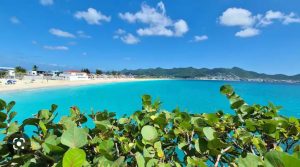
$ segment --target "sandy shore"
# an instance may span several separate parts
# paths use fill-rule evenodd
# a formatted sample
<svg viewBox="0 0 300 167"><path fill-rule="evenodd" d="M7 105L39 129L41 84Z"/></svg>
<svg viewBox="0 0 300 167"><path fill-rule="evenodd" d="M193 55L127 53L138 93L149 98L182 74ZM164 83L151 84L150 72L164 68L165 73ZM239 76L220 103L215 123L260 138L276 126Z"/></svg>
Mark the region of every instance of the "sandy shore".
<svg viewBox="0 0 300 167"><path fill-rule="evenodd" d="M29 80L17 80L17 83L13 85L8 85L0 84L0 92L18 91L35 89L48 88L64 87L69 86L75 86L86 85L95 84L108 83L123 82L142 81L157 80L155 79L144 79L126 78L109 78L105 79L99 79L83 81L77 81L57 80L37 80L33 82L32 82Z"/></svg>

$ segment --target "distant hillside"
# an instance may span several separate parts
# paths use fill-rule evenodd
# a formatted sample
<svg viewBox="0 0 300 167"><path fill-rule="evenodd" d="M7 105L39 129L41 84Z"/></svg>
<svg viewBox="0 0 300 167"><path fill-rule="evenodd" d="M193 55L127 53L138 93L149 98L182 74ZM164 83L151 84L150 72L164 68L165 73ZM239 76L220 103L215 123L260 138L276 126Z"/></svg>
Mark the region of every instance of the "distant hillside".
<svg viewBox="0 0 300 167"><path fill-rule="evenodd" d="M129 75L129 74L141 77L155 77L160 78L164 77L173 78L180 78L203 79L211 79L232 80L249 80L272 81L288 81L299 82L300 80L300 74L292 76L285 75L281 74L271 75L249 71L237 67L229 68L213 68L215 69L201 68L199 69L191 67L187 67L189 68L175 68L171 69L155 68L146 69L128 70L122 70L121 73Z"/></svg>

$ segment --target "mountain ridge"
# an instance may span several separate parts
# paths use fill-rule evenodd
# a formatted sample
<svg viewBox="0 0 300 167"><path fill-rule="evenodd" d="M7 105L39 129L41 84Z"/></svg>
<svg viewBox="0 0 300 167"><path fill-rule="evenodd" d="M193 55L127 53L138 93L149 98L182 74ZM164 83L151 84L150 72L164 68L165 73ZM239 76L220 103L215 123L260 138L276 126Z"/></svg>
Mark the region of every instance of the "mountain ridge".
<svg viewBox="0 0 300 167"><path fill-rule="evenodd" d="M170 68L172 69L163 68L158 67L158 68L139 69L133 70L129 70L125 69L119 72L123 74L129 75L129 74L141 77L148 77L165 78L163 77L169 78L173 78L196 79L204 79L227 80L233 80L266 81L281 81L300 82L300 74L293 75L277 74L268 74L245 70L241 68L237 67L227 68L211 68L213 69L205 68L184 67L176 68Z"/></svg>

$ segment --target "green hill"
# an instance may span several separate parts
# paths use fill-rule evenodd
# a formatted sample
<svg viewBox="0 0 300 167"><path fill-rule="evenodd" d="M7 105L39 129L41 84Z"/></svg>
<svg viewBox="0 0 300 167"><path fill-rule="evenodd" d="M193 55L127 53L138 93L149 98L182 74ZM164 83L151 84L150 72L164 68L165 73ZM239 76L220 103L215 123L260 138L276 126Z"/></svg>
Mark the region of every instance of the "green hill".
<svg viewBox="0 0 300 167"><path fill-rule="evenodd" d="M121 71L122 74L130 75L128 74L134 75L140 77L153 77L162 78L164 77L171 78L206 79L213 79L236 80L251 80L272 81L286 81L299 82L300 80L300 74L291 76L286 75L282 74L278 74L272 75L250 71L245 70L237 67L229 68L215 68L211 69L205 68L201 68L199 69L191 67L187 67L189 68L174 68L170 69L156 68L129 70L126 69Z"/></svg>

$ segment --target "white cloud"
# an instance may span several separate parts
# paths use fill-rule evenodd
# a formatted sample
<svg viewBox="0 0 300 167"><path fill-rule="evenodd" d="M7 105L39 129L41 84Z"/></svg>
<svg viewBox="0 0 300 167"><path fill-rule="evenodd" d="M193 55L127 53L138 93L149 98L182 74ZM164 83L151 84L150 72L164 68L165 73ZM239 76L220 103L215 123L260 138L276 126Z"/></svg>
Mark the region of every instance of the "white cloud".
<svg viewBox="0 0 300 167"><path fill-rule="evenodd" d="M12 16L10 19L11 23L16 24L20 24L21 22L16 16Z"/></svg>
<svg viewBox="0 0 300 167"><path fill-rule="evenodd" d="M255 22L256 19L255 18L250 11L249 11L245 9L239 8L230 8L223 12L222 16L219 17L220 24L227 26L236 26L247 27L252 26Z"/></svg>
<svg viewBox="0 0 300 167"><path fill-rule="evenodd" d="M203 41L208 40L208 36L207 35L204 35L200 36L194 36L194 39L192 41L196 42L200 42Z"/></svg>
<svg viewBox="0 0 300 167"><path fill-rule="evenodd" d="M60 50L65 51L69 50L69 48L65 46L52 46L46 45L45 44L44 49L51 50Z"/></svg>
<svg viewBox="0 0 300 167"><path fill-rule="evenodd" d="M40 4L44 6L53 5L54 3L54 1L52 0L40 0Z"/></svg>
<svg viewBox="0 0 300 167"><path fill-rule="evenodd" d="M293 13L291 13L288 15L286 15L283 21L283 24L298 23L300 23L300 17L296 16L296 14L292 12Z"/></svg>
<svg viewBox="0 0 300 167"><path fill-rule="evenodd" d="M83 19L89 24L93 25L97 25L101 24L102 21L109 22L110 22L111 18L112 17L108 16L105 15L93 8L90 8L86 11L79 11L75 13L74 17L78 19Z"/></svg>
<svg viewBox="0 0 300 167"><path fill-rule="evenodd" d="M136 37L130 33L127 34L119 38L125 43L128 44L136 44L140 42L140 40Z"/></svg>
<svg viewBox="0 0 300 167"><path fill-rule="evenodd" d="M124 20L130 23L142 23L147 25L147 27L137 29L137 33L141 36L181 36L185 34L188 30L188 27L187 22L181 19L177 21L173 21L170 17L166 15L166 11L165 6L163 2L159 2L156 8L153 8L144 3L142 4L141 9L141 10L135 13L128 13L130 12L123 13L119 13L119 17Z"/></svg>
<svg viewBox="0 0 300 167"><path fill-rule="evenodd" d="M247 28L245 29L244 29L236 33L235 36L240 37L246 38L244 37L250 37L255 36L260 34L260 30L253 28Z"/></svg>
<svg viewBox="0 0 300 167"><path fill-rule="evenodd" d="M274 11L270 10L263 14L252 15L252 13L248 10L240 8L229 8L219 17L219 21L221 25L228 26L237 26L241 28L241 30L235 34L235 36L240 37L250 37L255 36L260 34L260 32L259 28L263 27L267 27L267 26L272 24L276 21L280 22L285 25L293 23L300 23L300 17L298 17L295 13L291 12L290 14L286 14L282 12L278 11Z"/></svg>
<svg viewBox="0 0 300 167"><path fill-rule="evenodd" d="M77 36L81 38L93 38L89 35L88 35L83 31L79 30L78 32L77 30Z"/></svg>
<svg viewBox="0 0 300 167"><path fill-rule="evenodd" d="M291 12L290 14L286 14L282 12L278 11L274 11L270 10L266 12L265 16L261 18L259 23L257 23L261 26L266 26L274 23L274 21L278 21L283 23L282 24L299 23L300 23L300 17L298 17L295 13Z"/></svg>
<svg viewBox="0 0 300 167"><path fill-rule="evenodd" d="M187 32L188 32L189 29L187 23L183 20L182 19L174 23L175 31L175 35L177 36L181 36Z"/></svg>
<svg viewBox="0 0 300 167"><path fill-rule="evenodd" d="M49 31L51 34L59 37L70 38L75 38L75 35L71 33L58 29L54 28L51 28Z"/></svg>
<svg viewBox="0 0 300 167"><path fill-rule="evenodd" d="M139 38L138 38L132 34L131 33L127 33L126 31L122 29L119 29L114 33L117 34L112 37L115 39L119 39L125 43L128 44L136 44L140 42Z"/></svg>

